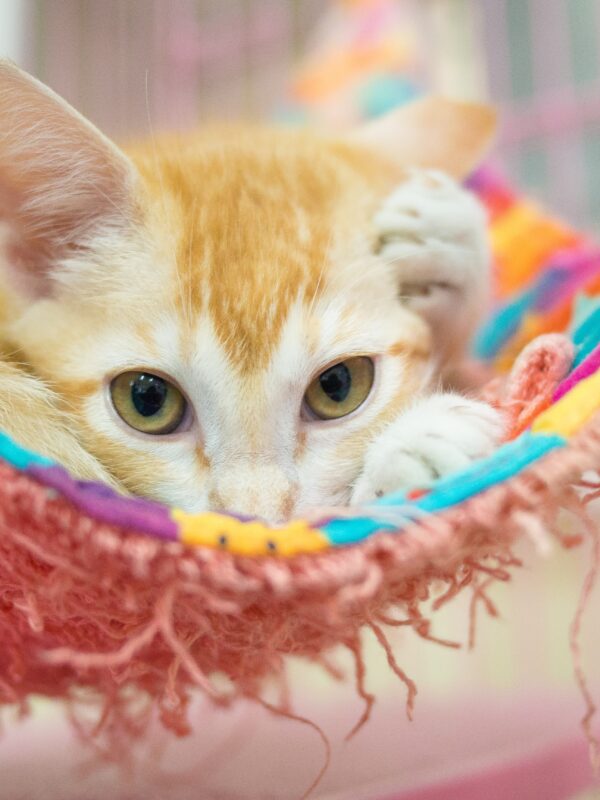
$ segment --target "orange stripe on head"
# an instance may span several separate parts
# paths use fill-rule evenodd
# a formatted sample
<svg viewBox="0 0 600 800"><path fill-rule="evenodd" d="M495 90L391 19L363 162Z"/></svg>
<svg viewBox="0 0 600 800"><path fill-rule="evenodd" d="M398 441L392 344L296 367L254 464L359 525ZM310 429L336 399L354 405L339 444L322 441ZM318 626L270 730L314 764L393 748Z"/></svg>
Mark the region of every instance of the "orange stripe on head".
<svg viewBox="0 0 600 800"><path fill-rule="evenodd" d="M155 152L143 147L132 155L146 182L153 223L165 226L165 237L173 236L175 261L171 290L174 305L181 313L183 350L192 348L193 330L199 316L207 312L228 358L244 374L266 367L290 308L299 298L308 305L328 283L329 251L335 236L351 236L361 224L366 227L365 200L373 186L383 182L383 168L372 156L306 135L249 129L245 134L237 129L233 137L226 128L221 135L207 134L187 139L158 141Z"/></svg>

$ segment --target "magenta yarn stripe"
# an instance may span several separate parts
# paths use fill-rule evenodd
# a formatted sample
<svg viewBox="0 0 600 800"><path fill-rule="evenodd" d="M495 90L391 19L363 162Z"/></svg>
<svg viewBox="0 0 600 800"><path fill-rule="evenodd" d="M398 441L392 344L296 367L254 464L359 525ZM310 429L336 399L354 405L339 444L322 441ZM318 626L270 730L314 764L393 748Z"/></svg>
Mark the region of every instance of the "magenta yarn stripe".
<svg viewBox="0 0 600 800"><path fill-rule="evenodd" d="M559 385L554 394L553 399L553 403L557 402L577 384L597 371L600 366L600 345L598 345L582 363Z"/></svg>

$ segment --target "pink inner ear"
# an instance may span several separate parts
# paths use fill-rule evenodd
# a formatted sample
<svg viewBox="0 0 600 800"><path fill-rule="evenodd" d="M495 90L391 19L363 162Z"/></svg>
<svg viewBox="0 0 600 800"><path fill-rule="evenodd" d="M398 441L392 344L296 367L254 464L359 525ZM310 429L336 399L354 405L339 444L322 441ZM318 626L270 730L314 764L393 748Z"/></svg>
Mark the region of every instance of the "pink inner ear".
<svg viewBox="0 0 600 800"><path fill-rule="evenodd" d="M29 240L19 218L19 212L20 202L16 192L9 190L0 172L0 224L2 224L2 236L0 240L0 259L4 262L1 266L7 269L8 275L14 282L18 291L34 297L44 296L48 294L50 286L47 266L50 262L49 253L42 252L41 247L36 248L35 243Z"/></svg>
<svg viewBox="0 0 600 800"><path fill-rule="evenodd" d="M8 237L4 244L4 254L20 287L37 295L48 293L52 267L59 260L75 250L85 247L91 234L103 226L125 224L133 215L132 190L136 174L128 159L106 138L68 105L44 86L10 64L0 62L0 129L4 132L0 139L0 221L8 222Z"/></svg>

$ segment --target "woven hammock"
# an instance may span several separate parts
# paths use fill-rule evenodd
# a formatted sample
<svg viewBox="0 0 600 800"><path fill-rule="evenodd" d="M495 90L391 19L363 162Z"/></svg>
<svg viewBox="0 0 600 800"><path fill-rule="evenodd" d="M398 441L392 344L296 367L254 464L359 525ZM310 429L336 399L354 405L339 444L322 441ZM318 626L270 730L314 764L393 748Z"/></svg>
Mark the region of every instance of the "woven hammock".
<svg viewBox="0 0 600 800"><path fill-rule="evenodd" d="M102 705L101 719L134 731L140 718L140 697L159 708L164 724L179 733L187 731L186 709L193 690L199 689L218 702L228 703L241 696L260 699L265 677L284 677L286 656L291 654L327 665L327 652L341 644L355 655L357 689L366 701L365 720L373 698L365 691L360 630L369 625L386 651L392 667L407 686L410 712L416 687L399 665L381 626L391 622L411 625L420 636L434 638L423 610L425 602L435 610L466 588L482 599L489 582L507 579L518 562L511 549L521 535L555 535L567 546L578 540L557 530L557 511L565 506L584 519L584 498L577 487L588 487L583 474L600 466L600 248L508 189L493 173L483 170L470 183L490 211L497 303L476 341L477 359L493 366L496 376L481 395L503 408L510 423L510 435L491 457L421 490L384 497L365 510L339 508L321 519L297 520L276 529L256 520L212 513L191 515L146 500L119 496L105 486L73 479L63 468L1 436L0 445L0 704L23 704L33 693L73 701L86 689Z"/></svg>

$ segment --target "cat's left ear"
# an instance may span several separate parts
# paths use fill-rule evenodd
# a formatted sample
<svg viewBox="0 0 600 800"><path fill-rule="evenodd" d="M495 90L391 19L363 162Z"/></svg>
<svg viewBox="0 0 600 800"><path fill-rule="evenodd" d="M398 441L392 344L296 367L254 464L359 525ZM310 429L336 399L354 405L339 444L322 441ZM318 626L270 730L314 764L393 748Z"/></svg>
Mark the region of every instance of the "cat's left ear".
<svg viewBox="0 0 600 800"><path fill-rule="evenodd" d="M19 286L33 296L46 295L51 288L53 268L63 259L86 248L94 236L104 231L115 231L130 224L135 214L134 190L138 174L125 155L90 123L51 90L8 61L0 61L0 231L10 272Z"/></svg>
<svg viewBox="0 0 600 800"><path fill-rule="evenodd" d="M457 179L465 178L481 161L492 143L496 129L496 113L491 107L481 104L460 102L434 96L429 96L406 105L362 126L350 135L350 141L365 147L400 169L411 168L423 168L440 170Z"/></svg>

